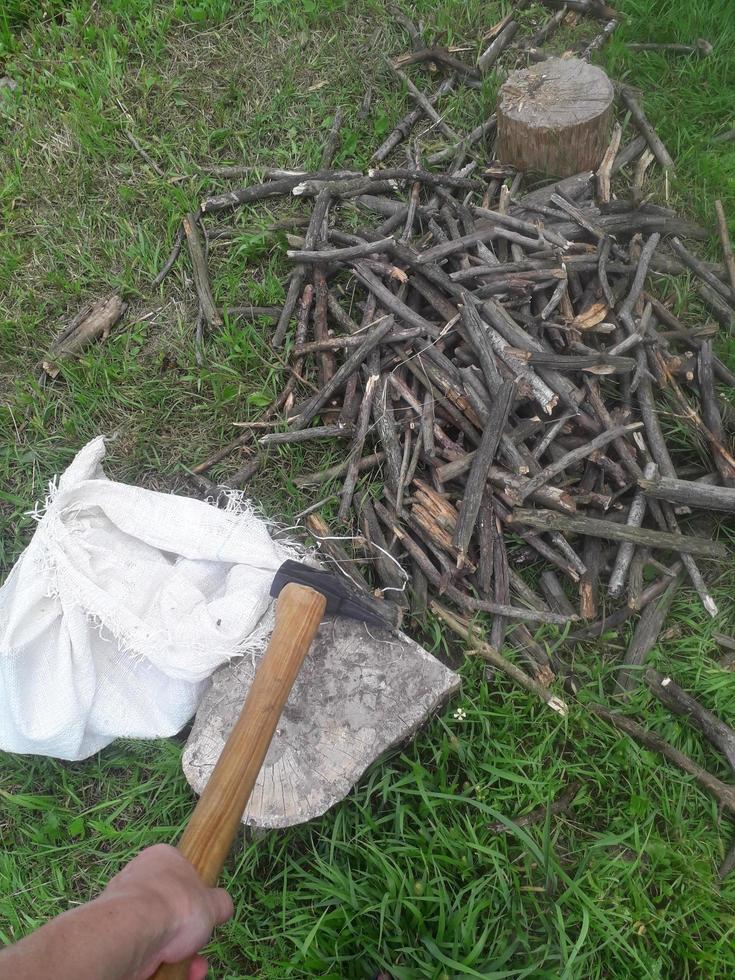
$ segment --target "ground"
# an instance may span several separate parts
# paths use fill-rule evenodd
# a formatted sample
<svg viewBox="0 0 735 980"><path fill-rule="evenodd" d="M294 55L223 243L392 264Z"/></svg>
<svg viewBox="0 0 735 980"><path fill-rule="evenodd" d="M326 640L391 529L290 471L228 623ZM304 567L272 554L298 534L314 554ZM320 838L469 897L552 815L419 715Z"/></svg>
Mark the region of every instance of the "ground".
<svg viewBox="0 0 735 980"><path fill-rule="evenodd" d="M405 104L380 59L405 48L408 41L379 0L258 0L246 5L223 0L6 1L0 12L0 73L19 84L0 88L0 489L0 561L7 570L33 532L26 511L91 435L115 432L107 470L114 478L183 491L185 466L194 464L234 435L233 423L255 416L277 385L266 325L230 324L206 345L205 364L195 366L191 294L184 262L155 294L148 284L161 265L181 216L218 184L200 170L214 163L312 167L337 105L348 119L340 159L362 165ZM241 846L223 876L238 911L212 942L210 955L217 977L369 978L382 967L399 980L477 977L710 977L735 975L735 878L718 886L714 874L735 829L692 781L575 707L565 721L468 660L463 693L402 753L371 770L345 802L320 821ZM3 756L0 780L0 941L11 942L62 908L91 897L114 871L147 843L175 840L193 802L179 766L181 742L116 744L83 764ZM669 194L713 227L713 199L719 196L735 218L735 143L712 144L711 135L733 127L735 25L729 0L621 0L627 20L601 58L612 73L641 87L647 109L679 165ZM710 572L724 613L713 625L687 594L674 608L673 625L652 658L735 725L735 677L716 669L712 630L732 631L734 574ZM285 241L262 234L265 208L237 214L237 238L215 252L214 292L220 304L277 303L283 295ZM135 312L130 325L84 355L59 384L40 390L35 365L60 327L85 301L119 285ZM481 33L507 9L504 2L420 0L407 8L444 42L478 45ZM291 475L308 460L275 451L253 493L270 512L287 516L312 500L296 491ZM584 785L570 813L534 828L497 836L487 824L549 800L573 777ZM687 728L641 698L649 724L726 780L724 763ZM628 52L625 39L690 42L707 37L716 50L708 60ZM591 692L600 689L623 638L608 637L604 646L583 651L575 664ZM470 98L452 99L451 123L470 128L488 113L497 83ZM438 653L448 653L438 626L429 620L420 635ZM373 111L361 122L357 115L366 85L374 85ZM137 156L126 129L147 149L163 176ZM522 15L529 24L545 16L536 3ZM223 478L243 462L234 458L216 473ZM734 364L729 344L722 339L719 351Z"/></svg>

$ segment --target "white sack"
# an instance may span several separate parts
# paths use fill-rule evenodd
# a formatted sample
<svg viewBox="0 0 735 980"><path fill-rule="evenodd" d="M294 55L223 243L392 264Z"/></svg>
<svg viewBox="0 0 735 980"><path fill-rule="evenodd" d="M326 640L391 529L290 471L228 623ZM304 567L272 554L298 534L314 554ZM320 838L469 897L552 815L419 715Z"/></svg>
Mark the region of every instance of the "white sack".
<svg viewBox="0 0 735 980"><path fill-rule="evenodd" d="M213 670L236 655L260 652L273 626L269 589L277 567L294 552L271 539L266 524L243 503L224 511L204 502L109 481L100 466L105 453L103 436L86 445L52 488L33 538L0 590L0 750L77 760L88 757L118 737L151 738L174 735L193 716Z"/></svg>

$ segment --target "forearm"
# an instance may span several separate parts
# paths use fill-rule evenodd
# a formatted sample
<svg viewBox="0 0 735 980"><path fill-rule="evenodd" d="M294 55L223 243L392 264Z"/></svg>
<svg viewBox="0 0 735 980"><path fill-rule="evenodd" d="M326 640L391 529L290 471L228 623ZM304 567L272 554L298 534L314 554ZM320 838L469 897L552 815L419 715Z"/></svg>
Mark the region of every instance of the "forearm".
<svg viewBox="0 0 735 980"><path fill-rule="evenodd" d="M129 980L148 976L155 965L156 952L167 940L164 916L157 908L155 902L141 903L132 902L124 896L107 896L103 894L93 902L70 911L49 922L18 943L0 952L0 977L11 977L15 980L38 980L47 976L59 980Z"/></svg>

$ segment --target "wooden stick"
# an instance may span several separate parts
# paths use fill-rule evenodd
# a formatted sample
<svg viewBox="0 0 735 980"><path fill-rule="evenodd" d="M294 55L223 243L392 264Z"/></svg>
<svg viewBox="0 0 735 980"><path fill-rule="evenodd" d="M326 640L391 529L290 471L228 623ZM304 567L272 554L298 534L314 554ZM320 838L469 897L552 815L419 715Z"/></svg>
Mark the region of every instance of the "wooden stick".
<svg viewBox="0 0 735 980"><path fill-rule="evenodd" d="M625 584L626 575L636 547L632 542L626 541L620 544L608 583L608 594L615 599L621 594ZM634 527L641 527L646 510L647 499L642 489L635 494L630 506L626 520L626 525ZM644 471L644 477L649 480L654 477L657 469L655 463L648 463Z"/></svg>
<svg viewBox="0 0 735 980"><path fill-rule="evenodd" d="M321 515L317 513L311 513L305 520L305 525L318 544L320 549L349 581L361 592L367 594L372 594L371 587L357 566L338 539L340 535L335 535L332 530Z"/></svg>
<svg viewBox="0 0 735 980"><path fill-rule="evenodd" d="M628 695L640 677L637 668L642 665L657 641L671 606L673 599L681 584L682 574L680 573L671 582L660 598L646 606L639 620L623 661L616 675L616 693Z"/></svg>
<svg viewBox="0 0 735 980"><path fill-rule="evenodd" d="M199 219L198 215L192 213L185 216L182 222L191 261L194 283L202 312L209 329L221 328L223 321L214 300L211 289L205 254L198 231Z"/></svg>
<svg viewBox="0 0 735 980"><path fill-rule="evenodd" d="M343 122L344 114L342 108L338 108L335 112L331 128L326 142L324 147L320 164L320 169L324 170L331 167L333 160L339 145L339 140L340 130Z"/></svg>
<svg viewBox="0 0 735 980"><path fill-rule="evenodd" d="M523 828L545 822L549 816L557 816L567 811L580 791L582 784L578 779L568 784L557 798L550 802L539 805L527 813L513 819L510 823L516 827ZM497 821L488 825L488 829L493 833L499 834L511 832L511 828L505 821Z"/></svg>
<svg viewBox="0 0 735 980"><path fill-rule="evenodd" d="M413 64L431 61L441 64L461 75L478 81L481 77L478 69L454 57L445 48L437 47L422 48L409 54L402 55L395 59L393 63L396 67L404 67Z"/></svg>
<svg viewBox="0 0 735 980"><path fill-rule="evenodd" d="M279 348L283 343L300 295L306 275L307 268L303 263L299 263L293 268L286 297L277 325L272 338L272 343L275 348ZM331 194L327 189L317 196L306 233L304 243L306 251L311 251L321 238L323 225L326 219L332 199Z"/></svg>
<svg viewBox="0 0 735 980"><path fill-rule="evenodd" d="M533 492L548 482L555 476L574 464L586 458L612 441L628 432L641 428L640 422L629 425L617 426L607 432L603 432L588 442L568 452L558 459L548 465L537 474L529 479L521 490L520 497L521 502Z"/></svg>
<svg viewBox="0 0 735 980"><path fill-rule="evenodd" d="M184 240L185 234L183 224L179 224L170 253L161 269L151 283L151 288L157 288L164 280L170 272L175 264L178 257Z"/></svg>
<svg viewBox="0 0 735 980"><path fill-rule="evenodd" d="M422 110L424 114L445 137L452 140L459 140L459 136L442 118L435 108L431 100L424 95L404 72L388 59L384 57L384 62L395 74L406 88L412 98Z"/></svg>
<svg viewBox="0 0 735 980"><path fill-rule="evenodd" d="M242 817L274 734L284 706L321 621L326 605L325 597L311 589L291 583L283 589L276 603L276 625L241 712L200 797L177 848L196 870L207 887L214 887L240 826ZM164 964L154 973L155 980L181 980L189 975L190 961L177 964Z"/></svg>
<svg viewBox="0 0 735 980"><path fill-rule="evenodd" d="M683 771L690 775L726 809L735 816L735 788L727 785L709 773L655 733L641 726L631 718L593 702L587 704L588 710L605 720L618 730L625 733L645 747L660 754Z"/></svg>
<svg viewBox="0 0 735 980"><path fill-rule="evenodd" d="M633 119L640 132L645 138L651 151L664 170L674 170L674 162L667 150L645 115L632 90L627 86L620 86L619 93L626 107L630 112Z"/></svg>
<svg viewBox="0 0 735 980"><path fill-rule="evenodd" d="M687 249L675 235L669 241L670 246L686 267L690 270L713 290L726 302L732 307L735 303L735 292L725 284L700 260Z"/></svg>
<svg viewBox="0 0 735 980"><path fill-rule="evenodd" d="M457 567L460 568L464 565L470 540L473 534L483 495L489 469L494 459L512 404L514 392L514 383L505 381L499 389L492 406L488 420L483 431L481 442L475 454L465 487L456 530L452 541L457 550Z"/></svg>
<svg viewBox="0 0 735 980"><path fill-rule="evenodd" d="M273 445L298 444L323 438L348 438L353 435L354 427L351 423L319 426L293 431L289 431L278 433L269 433L259 438L259 444L265 446Z"/></svg>
<svg viewBox="0 0 735 980"><path fill-rule="evenodd" d="M378 375L370 375L366 381L364 394L360 406L356 431L350 452L349 463L342 490L340 507L338 513L338 520L343 523L347 522L353 494L359 475L359 464L361 460L363 448L371 417L373 401L378 380Z"/></svg>
<svg viewBox="0 0 735 980"><path fill-rule="evenodd" d="M587 45L582 53L582 58L587 61L591 58L592 54L604 46L617 28L620 21L614 17L607 22L603 28Z"/></svg>
<svg viewBox="0 0 735 980"><path fill-rule="evenodd" d="M348 356L341 366L325 386L307 401L290 421L292 431L305 428L336 391L340 390L346 381L360 366L388 333L392 330L394 322L392 315L381 318L382 322L376 323L367 334L362 344Z"/></svg>
<svg viewBox="0 0 735 980"><path fill-rule="evenodd" d="M704 283L700 283L697 289L698 294L713 315L716 320L731 333L735 333L735 314L731 306L722 299L719 293Z"/></svg>
<svg viewBox="0 0 735 980"><path fill-rule="evenodd" d="M635 528L605 520L583 516L569 516L547 510L537 511L517 508L512 515L512 523L548 531L552 530L569 531L613 541L630 541L637 545L674 551L680 554L691 554L713 559L726 559L729 554L728 549L723 545L710 539L643 528Z"/></svg>
<svg viewBox="0 0 735 980"><path fill-rule="evenodd" d="M397 145L407 138L414 126L424 114L421 106L417 106L398 122L393 130L373 154L371 159L375 162L382 162ZM444 80L430 100L434 104L443 95L448 93L454 86L454 79L450 77ZM403 65L414 62L398 59L393 64ZM415 52L412 58L422 52Z"/></svg>
<svg viewBox="0 0 735 980"><path fill-rule="evenodd" d="M434 599L430 604L430 610L454 632L465 640L472 650L484 660L491 664L528 692L536 695L547 705L563 717L568 714L568 706L565 702L504 657L500 653L479 637L473 627Z"/></svg>
<svg viewBox="0 0 735 980"><path fill-rule="evenodd" d="M721 201L716 199L715 204L718 230L725 263L730 283L732 293L735 297L735 258L729 234L726 215Z"/></svg>
<svg viewBox="0 0 735 980"><path fill-rule="evenodd" d="M485 600L479 600L462 592L454 586L446 585L441 574L429 560L422 550L404 530L398 526L384 506L377 499L374 503L376 512L385 525L397 536L409 554L419 565L429 581L435 588L443 590L443 594L462 609L469 612L485 612L516 620L534 622L548 623L554 625L565 625L576 617L568 617L545 611L522 609Z"/></svg>
<svg viewBox="0 0 735 980"><path fill-rule="evenodd" d="M499 34L490 44L484 52L479 56L477 64L482 75L486 75L491 68L495 65L501 55L510 44L518 31L519 25L517 21L511 20ZM527 3L516 4L517 10L527 5Z"/></svg>
<svg viewBox="0 0 735 980"><path fill-rule="evenodd" d="M340 478L344 476L349 465L349 458L326 469L316 472L301 474L293 479L296 487L303 488L316 487ZM363 457L358 464L358 472L363 472L378 466L385 460L385 452L379 451Z"/></svg>
<svg viewBox="0 0 735 980"><path fill-rule="evenodd" d="M735 488L714 486L692 481L688 481L666 477L659 477L654 479L642 479L637 482L644 494L653 498L667 501L678 506L685 506L731 513L735 512Z"/></svg>
<svg viewBox="0 0 735 980"><path fill-rule="evenodd" d="M249 186L205 199L200 205L200 209L204 214L234 208L245 204L249 204L275 196L290 195L295 187L306 180L323 180L346 179L354 178L355 171L347 171L323 170L312 172L294 171L285 176L256 185Z"/></svg>
<svg viewBox="0 0 735 980"><path fill-rule="evenodd" d="M87 305L74 317L69 325L57 336L50 348L50 359L42 361L41 367L49 377L55 378L61 369L60 364L63 360L75 357L94 341L107 338L114 327L122 317L127 309L128 305L117 292L113 292L94 303Z"/></svg>
<svg viewBox="0 0 735 980"><path fill-rule="evenodd" d="M316 263L329 263L344 262L374 254L379 254L390 250L395 245L395 240L391 237L387 237L378 240L343 248L318 250L288 250L286 254L290 260L311 264Z"/></svg>
<svg viewBox="0 0 735 980"><path fill-rule="evenodd" d="M645 674L646 683L654 695L671 710L677 714L682 715L704 734L711 744L720 751L735 773L735 731L697 701L692 695L685 691L669 677L649 668Z"/></svg>

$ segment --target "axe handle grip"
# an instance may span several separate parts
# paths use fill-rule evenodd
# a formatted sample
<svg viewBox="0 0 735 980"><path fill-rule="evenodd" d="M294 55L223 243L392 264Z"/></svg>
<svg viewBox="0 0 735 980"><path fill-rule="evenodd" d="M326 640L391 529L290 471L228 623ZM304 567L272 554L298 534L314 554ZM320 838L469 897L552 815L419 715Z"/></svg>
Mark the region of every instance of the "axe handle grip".
<svg viewBox="0 0 735 980"><path fill-rule="evenodd" d="M275 628L241 711L179 842L178 848L194 867L208 886L214 887L241 823L241 819L259 773L289 694L324 614L326 603L324 596L310 588L290 583L283 588L276 602ZM163 964L154 975L154 980L186 980L189 972L189 961L173 964Z"/></svg>

